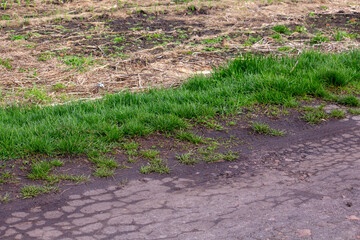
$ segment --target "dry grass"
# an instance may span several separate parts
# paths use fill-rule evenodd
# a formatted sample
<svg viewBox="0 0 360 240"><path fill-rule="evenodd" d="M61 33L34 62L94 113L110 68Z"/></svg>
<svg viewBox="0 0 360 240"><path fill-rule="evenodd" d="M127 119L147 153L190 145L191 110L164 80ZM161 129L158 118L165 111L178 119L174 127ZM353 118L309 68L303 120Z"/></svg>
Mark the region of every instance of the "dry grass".
<svg viewBox="0 0 360 240"><path fill-rule="evenodd" d="M141 0L117 1L104 0L100 2L88 1L79 1L58 5L52 4L47 0L45 5L40 1L36 1L35 7L17 6L2 12L12 19L0 21L0 25L4 27L1 31L0 40L0 59L11 59L12 69L6 69L0 66L1 91L0 101L3 105L12 102L28 102L45 103L62 102L74 99L98 97L107 92L111 93L127 89L134 91L148 87L175 86L192 74L196 73L207 72L214 66L224 63L238 52L250 51L279 53L279 43L267 36L263 36L260 40L248 46L243 46L249 34L255 34L267 27L282 24L301 24L309 12L324 12L351 11L356 8L355 1L315 1L306 0L294 2L290 1L258 1L230 0L205 2L198 0L183 4L175 4L168 0L163 1ZM96 38L105 33L114 34L113 30L106 29L106 23L95 19L105 13L112 19L122 19L132 16L141 10L149 14L159 14L164 21L185 21L183 26L189 26L193 32L209 29L220 31L201 35L193 34L187 39L173 46L168 44L138 49L125 52L130 58L110 58L102 53L101 45L86 46L99 54L93 57L95 64L87 66L85 71L70 69L63 62L60 56L63 49L80 52L84 44L85 35ZM86 29L80 37L75 35L65 36L63 32L54 32L54 23L49 22L61 18L67 20L83 18L94 26L93 30ZM41 41L34 42L23 40L11 41L9 37L12 29L21 32L41 33L45 31L53 31L51 38L41 36ZM315 47L324 51L342 51L359 45L355 40L344 42L328 42ZM244 33L215 44L206 52L202 44L191 44L222 36L227 36L237 32ZM315 48L306 44L301 40L295 40L284 44L293 49ZM39 56L49 51L57 52L57 57L51 57L45 61L39 61ZM188 14L188 6L194 6L198 9L206 9L206 14ZM43 97L32 94L35 83L35 88L47 96ZM150 32L142 29L135 33L139 36ZM217 50L225 48L230 51L223 53ZM104 88L97 87L97 83L102 83ZM24 18L31 14L35 15L31 18ZM164 33L160 30L150 33Z"/></svg>

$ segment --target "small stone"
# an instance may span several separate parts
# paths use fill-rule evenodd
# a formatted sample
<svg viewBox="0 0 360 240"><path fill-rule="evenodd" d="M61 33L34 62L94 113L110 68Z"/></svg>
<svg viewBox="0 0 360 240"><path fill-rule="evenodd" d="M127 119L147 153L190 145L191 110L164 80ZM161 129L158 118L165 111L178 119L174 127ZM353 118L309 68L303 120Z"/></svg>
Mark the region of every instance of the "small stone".
<svg viewBox="0 0 360 240"><path fill-rule="evenodd" d="M350 220L355 221L359 221L360 219L360 218L356 217L358 216L352 215L351 216L347 218Z"/></svg>
<svg viewBox="0 0 360 240"><path fill-rule="evenodd" d="M310 229L298 229L298 233L300 237L311 236L312 234Z"/></svg>

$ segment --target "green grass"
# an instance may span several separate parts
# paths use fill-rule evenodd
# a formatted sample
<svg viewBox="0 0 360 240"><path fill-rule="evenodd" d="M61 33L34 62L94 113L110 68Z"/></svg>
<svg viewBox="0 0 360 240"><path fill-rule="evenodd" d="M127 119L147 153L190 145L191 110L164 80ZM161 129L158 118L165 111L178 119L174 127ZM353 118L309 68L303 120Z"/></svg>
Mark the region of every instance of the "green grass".
<svg viewBox="0 0 360 240"><path fill-rule="evenodd" d="M156 150L144 150L140 152L142 153L141 154L144 158L153 159L157 157L158 157L160 152Z"/></svg>
<svg viewBox="0 0 360 240"><path fill-rule="evenodd" d="M42 194L45 194L58 191L58 189L59 188L50 186L34 185L27 185L23 187L20 190L21 197L25 199L26 198L32 198Z"/></svg>
<svg viewBox="0 0 360 240"><path fill-rule="evenodd" d="M340 109L333 109L330 113L330 117L332 118L341 119L346 117L346 115L345 111L344 111Z"/></svg>
<svg viewBox="0 0 360 240"><path fill-rule="evenodd" d="M359 99L354 96L350 95L349 96L345 96L341 97L337 100L337 102L343 105L350 106L355 106L353 107L360 106L360 102Z"/></svg>
<svg viewBox="0 0 360 240"><path fill-rule="evenodd" d="M351 114L356 115L360 115L360 109L348 109L348 112Z"/></svg>
<svg viewBox="0 0 360 240"><path fill-rule="evenodd" d="M146 166L141 166L140 171L140 173L144 174L148 174L154 172L161 174L166 174L170 173L170 168L169 168L164 160L159 158L155 158L150 161L149 162Z"/></svg>
<svg viewBox="0 0 360 240"><path fill-rule="evenodd" d="M191 132L187 131L180 131L176 133L176 138L181 139L179 140L187 141L192 143L197 144L205 143L205 139L204 141L203 137L196 135Z"/></svg>
<svg viewBox="0 0 360 240"><path fill-rule="evenodd" d="M285 133L285 131L283 131L271 128L268 124L257 122L253 122L250 127L255 133L267 135L274 136L283 136Z"/></svg>
<svg viewBox="0 0 360 240"><path fill-rule="evenodd" d="M181 163L188 165L192 165L198 162L193 156L194 155L193 152L189 152L184 154L178 155L176 155L177 160Z"/></svg>
<svg viewBox="0 0 360 240"><path fill-rule="evenodd" d="M112 170L106 167L102 166L97 168L96 169L94 173L95 176L100 177L108 177L113 176L114 172L114 170Z"/></svg>
<svg viewBox="0 0 360 240"><path fill-rule="evenodd" d="M328 116L323 109L323 106L321 106L316 108L310 107L306 107L304 108L305 112L301 117L303 119L307 122L311 124L318 124L323 121L327 120L329 118L329 114Z"/></svg>
<svg viewBox="0 0 360 240"><path fill-rule="evenodd" d="M91 65L95 62L94 61L92 57L74 56L69 55L67 56L62 57L62 61L73 69L85 70L86 67Z"/></svg>
<svg viewBox="0 0 360 240"><path fill-rule="evenodd" d="M333 89L321 76L330 71L339 72L344 80L345 86L349 88L360 82L360 50L338 54L327 54L315 52L306 52L296 57L282 57L245 55L215 70L211 76L194 76L176 89L154 89L138 93L124 92L106 96L101 100L82 102L76 102L64 105L48 106L31 105L25 106L10 105L0 109L0 159L19 158L35 154L40 154L54 156L62 154L70 155L79 154L87 154L93 151L103 152L111 150L114 146L118 146L126 139L136 136L148 135L155 132L166 133L188 128L191 120L197 120L206 117L210 119L220 115L229 114L238 112L241 108L255 104L284 105L295 102L300 97L310 96L314 98L322 98L330 96ZM121 145L124 149L128 147Z"/></svg>
<svg viewBox="0 0 360 240"><path fill-rule="evenodd" d="M291 33L290 29L287 27L283 25L276 25L278 26L274 26L272 29L276 32L278 33L290 35Z"/></svg>
<svg viewBox="0 0 360 240"><path fill-rule="evenodd" d="M323 42L328 42L329 40L329 38L328 37L323 35L323 34L320 33L318 34L314 37L313 36L310 40L310 44L319 44Z"/></svg>
<svg viewBox="0 0 360 240"><path fill-rule="evenodd" d="M12 69L11 60L12 62L12 60L8 58L4 59L0 58L0 65L4 67L9 70Z"/></svg>

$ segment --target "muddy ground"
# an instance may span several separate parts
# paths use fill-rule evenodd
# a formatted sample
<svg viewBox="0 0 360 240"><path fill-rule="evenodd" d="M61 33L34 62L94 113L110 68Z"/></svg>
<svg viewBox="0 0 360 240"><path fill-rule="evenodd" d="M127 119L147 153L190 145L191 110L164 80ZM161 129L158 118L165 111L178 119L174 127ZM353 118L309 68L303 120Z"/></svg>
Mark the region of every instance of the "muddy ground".
<svg viewBox="0 0 360 240"><path fill-rule="evenodd" d="M127 90L137 91L151 87L169 87L176 86L192 74L199 73L208 74L212 67L222 65L228 60L250 51L265 54L295 55L306 49L318 49L322 51L339 52L359 46L360 22L359 5L354 1L242 1L229 0L223 1L117 1L105 1L96 2L81 1L51 2L32 2L27 6L26 2L4 6L0 9L0 85L1 89L0 102L4 105L11 103L29 103L54 104L76 99L98 98L107 93L112 93ZM281 24L287 28L274 29Z"/></svg>

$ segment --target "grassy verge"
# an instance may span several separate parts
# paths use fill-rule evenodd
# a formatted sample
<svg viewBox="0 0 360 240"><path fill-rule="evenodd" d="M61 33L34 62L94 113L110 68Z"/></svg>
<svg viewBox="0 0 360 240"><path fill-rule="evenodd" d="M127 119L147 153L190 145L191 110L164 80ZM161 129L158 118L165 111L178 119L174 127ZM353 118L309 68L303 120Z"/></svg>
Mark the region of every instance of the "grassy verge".
<svg viewBox="0 0 360 240"><path fill-rule="evenodd" d="M309 95L314 97L330 99L339 89L359 86L360 78L360 51L356 50L351 52L339 54L325 54L314 52L303 53L297 57L254 56L250 55L234 60L226 66L218 68L210 77L196 76L176 89L160 89L137 93L127 92L106 96L101 100L46 107L36 106L10 106L0 110L0 158L5 159L22 157L33 154L57 155L62 154L86 154L96 151L106 151L123 139L134 136L145 135L155 132L170 132L180 129L185 129L189 127L189 119L197 119L236 112L242 107L257 103L296 106L298 97ZM179 134L178 138L195 141L185 134ZM347 96L347 102L352 100L350 105L355 105L354 97Z"/></svg>

